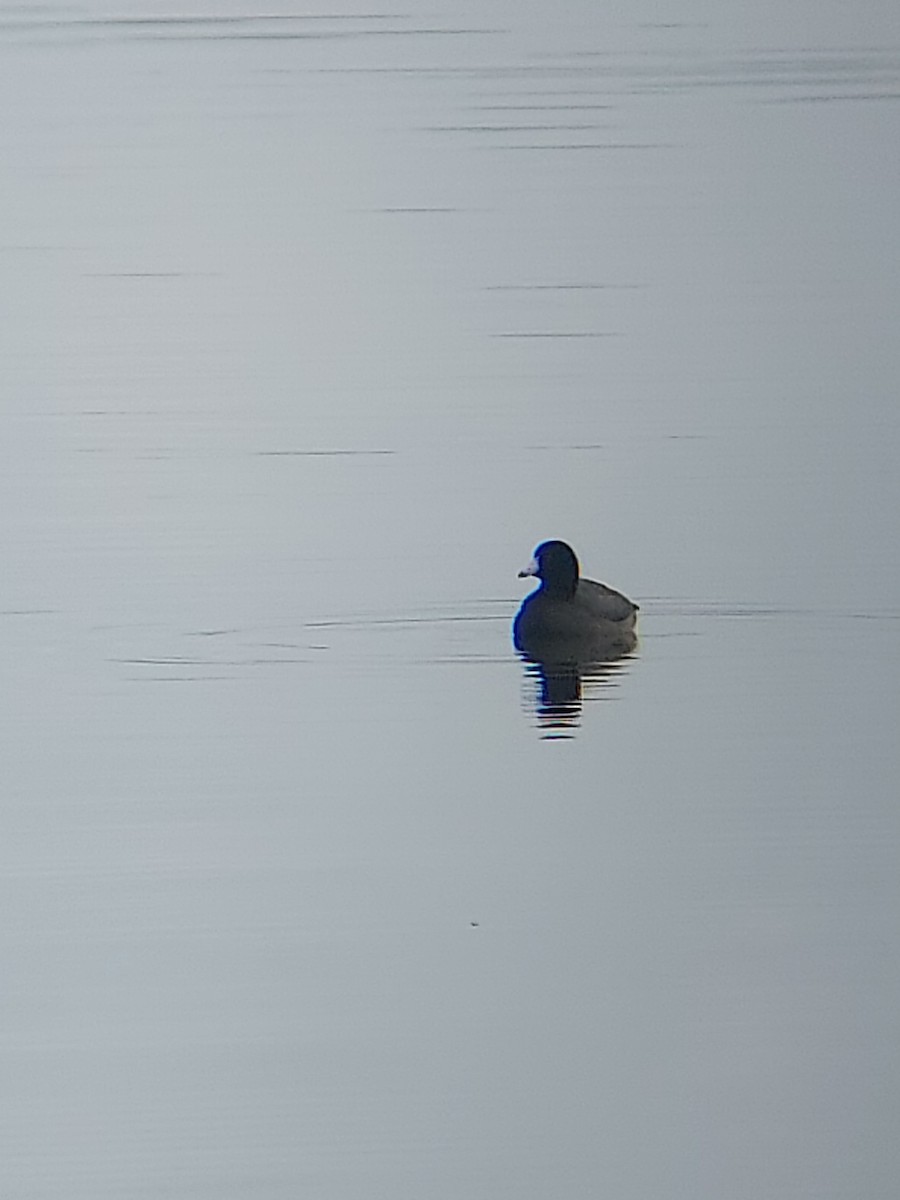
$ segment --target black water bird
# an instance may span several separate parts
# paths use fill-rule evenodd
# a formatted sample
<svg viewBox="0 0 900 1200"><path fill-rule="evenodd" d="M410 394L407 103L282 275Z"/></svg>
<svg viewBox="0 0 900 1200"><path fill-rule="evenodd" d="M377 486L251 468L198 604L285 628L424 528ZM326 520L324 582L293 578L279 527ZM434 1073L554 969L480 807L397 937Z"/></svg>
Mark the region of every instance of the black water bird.
<svg viewBox="0 0 900 1200"><path fill-rule="evenodd" d="M578 559L569 545L559 540L545 541L536 548L531 565L519 573L519 577L537 576L541 585L524 600L514 621L513 636L515 647L529 658L542 662L577 662L606 661L622 656L634 648L637 641L635 629L638 606L619 592L601 583L581 578Z"/></svg>

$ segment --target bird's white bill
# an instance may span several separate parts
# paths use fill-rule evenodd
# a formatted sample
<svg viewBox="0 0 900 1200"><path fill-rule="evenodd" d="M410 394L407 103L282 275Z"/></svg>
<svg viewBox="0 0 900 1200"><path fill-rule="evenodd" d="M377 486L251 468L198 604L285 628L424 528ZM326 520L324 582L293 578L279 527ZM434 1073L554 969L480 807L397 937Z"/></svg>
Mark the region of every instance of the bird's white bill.
<svg viewBox="0 0 900 1200"><path fill-rule="evenodd" d="M517 576L520 578L538 576L539 572L539 567L536 559L532 559L528 566L520 571Z"/></svg>

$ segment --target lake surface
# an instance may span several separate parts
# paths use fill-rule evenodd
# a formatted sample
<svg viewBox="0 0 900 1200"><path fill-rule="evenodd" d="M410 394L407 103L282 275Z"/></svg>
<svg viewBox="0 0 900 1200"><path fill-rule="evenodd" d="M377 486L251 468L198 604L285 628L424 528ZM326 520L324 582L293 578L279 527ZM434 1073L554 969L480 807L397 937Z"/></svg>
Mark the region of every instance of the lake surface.
<svg viewBox="0 0 900 1200"><path fill-rule="evenodd" d="M900 1028L898 405L900 10L890 3L774 5L461 3L439 8L195 5L85 3L0 6L0 343L0 659L4 748L0 780L0 1193L18 1200L295 1200L596 1200L894 1200L899 1172ZM509 625L528 586L515 577L544 537L570 540L586 570L641 603L637 653L568 681L561 696L513 652Z"/></svg>

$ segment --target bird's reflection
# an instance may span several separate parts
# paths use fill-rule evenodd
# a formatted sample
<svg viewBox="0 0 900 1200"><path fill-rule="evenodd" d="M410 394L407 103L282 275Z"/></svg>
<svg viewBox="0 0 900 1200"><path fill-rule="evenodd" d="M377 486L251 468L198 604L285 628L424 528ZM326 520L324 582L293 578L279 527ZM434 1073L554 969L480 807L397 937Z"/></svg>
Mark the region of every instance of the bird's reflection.
<svg viewBox="0 0 900 1200"><path fill-rule="evenodd" d="M634 658L634 647L611 650L608 655L588 661L574 659L558 662L540 661L521 655L524 664L527 694L526 707L535 712L538 726L547 738L573 737L580 724L583 703L604 698L604 691L615 686L630 660Z"/></svg>

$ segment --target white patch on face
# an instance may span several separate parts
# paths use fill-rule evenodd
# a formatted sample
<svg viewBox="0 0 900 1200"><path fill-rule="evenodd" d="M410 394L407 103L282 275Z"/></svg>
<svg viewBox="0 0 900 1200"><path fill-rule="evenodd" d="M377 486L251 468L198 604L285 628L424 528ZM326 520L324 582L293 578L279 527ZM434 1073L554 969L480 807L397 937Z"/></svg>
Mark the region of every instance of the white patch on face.
<svg viewBox="0 0 900 1200"><path fill-rule="evenodd" d="M519 572L519 577L538 577L540 568L537 559L533 558L527 567Z"/></svg>

